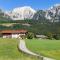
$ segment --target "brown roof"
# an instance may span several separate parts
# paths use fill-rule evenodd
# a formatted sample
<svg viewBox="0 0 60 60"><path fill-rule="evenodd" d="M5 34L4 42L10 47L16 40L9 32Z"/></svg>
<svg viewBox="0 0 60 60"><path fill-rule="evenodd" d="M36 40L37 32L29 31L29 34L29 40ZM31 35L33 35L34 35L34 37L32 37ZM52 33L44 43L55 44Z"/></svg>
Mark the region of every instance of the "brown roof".
<svg viewBox="0 0 60 60"><path fill-rule="evenodd" d="M1 30L0 33L26 33L28 31L26 30Z"/></svg>

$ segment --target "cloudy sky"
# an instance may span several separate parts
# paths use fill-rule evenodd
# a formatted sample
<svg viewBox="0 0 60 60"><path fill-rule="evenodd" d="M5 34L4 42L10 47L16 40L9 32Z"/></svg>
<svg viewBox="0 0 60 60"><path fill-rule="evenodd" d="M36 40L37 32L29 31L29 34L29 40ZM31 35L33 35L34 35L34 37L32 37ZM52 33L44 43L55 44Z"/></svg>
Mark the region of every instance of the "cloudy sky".
<svg viewBox="0 0 60 60"><path fill-rule="evenodd" d="M55 4L60 4L60 0L0 0L0 8L1 8L5 10L12 10L14 8L24 6L30 6L35 9L47 9Z"/></svg>

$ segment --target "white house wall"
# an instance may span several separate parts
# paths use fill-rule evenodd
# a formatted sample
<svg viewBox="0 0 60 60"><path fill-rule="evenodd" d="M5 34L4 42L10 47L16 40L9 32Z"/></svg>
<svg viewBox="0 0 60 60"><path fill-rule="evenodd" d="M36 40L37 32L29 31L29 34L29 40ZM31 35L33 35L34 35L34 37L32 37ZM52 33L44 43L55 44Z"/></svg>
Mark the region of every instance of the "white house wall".
<svg viewBox="0 0 60 60"><path fill-rule="evenodd" d="M15 33L17 34L5 35L3 35L3 38L17 38L21 35L26 35L24 34L19 34Z"/></svg>
<svg viewBox="0 0 60 60"><path fill-rule="evenodd" d="M3 34L3 38L6 38L8 36L4 35Z"/></svg>
<svg viewBox="0 0 60 60"><path fill-rule="evenodd" d="M20 34L12 34L12 38L17 38L19 35Z"/></svg>

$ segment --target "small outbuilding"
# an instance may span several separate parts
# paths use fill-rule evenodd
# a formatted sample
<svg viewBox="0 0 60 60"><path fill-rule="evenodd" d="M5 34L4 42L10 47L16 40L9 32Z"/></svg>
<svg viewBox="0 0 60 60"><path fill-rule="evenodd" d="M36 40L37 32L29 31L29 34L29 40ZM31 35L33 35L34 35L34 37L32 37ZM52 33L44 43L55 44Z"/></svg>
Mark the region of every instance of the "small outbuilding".
<svg viewBox="0 0 60 60"><path fill-rule="evenodd" d="M48 37L44 35L43 35L36 35L36 38L39 38L44 39Z"/></svg>

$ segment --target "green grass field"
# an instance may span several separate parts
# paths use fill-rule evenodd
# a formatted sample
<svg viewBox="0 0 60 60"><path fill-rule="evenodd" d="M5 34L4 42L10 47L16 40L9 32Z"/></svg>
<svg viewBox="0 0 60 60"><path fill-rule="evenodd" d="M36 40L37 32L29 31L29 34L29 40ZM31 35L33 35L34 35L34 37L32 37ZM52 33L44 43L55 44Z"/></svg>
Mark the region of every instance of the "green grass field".
<svg viewBox="0 0 60 60"><path fill-rule="evenodd" d="M35 39L31 40L26 40L26 44L28 48L32 51L42 55L45 56L47 56L53 58L57 60L60 60L60 40L48 40L38 39Z"/></svg>
<svg viewBox="0 0 60 60"><path fill-rule="evenodd" d="M46 56L53 58L57 60L60 60L60 40L44 40L40 39L42 40L38 39L34 39L32 40L26 40L26 44L27 46L30 50L39 54L41 53L41 55ZM36 57L30 56L26 54L25 54L18 50L17 46L19 42L19 40L17 39L4 39L0 38L0 60L41 60Z"/></svg>
<svg viewBox="0 0 60 60"><path fill-rule="evenodd" d="M29 55L23 53L18 50L17 46L19 41L17 40L19 39L4 39L0 38L0 60L38 60L36 56L36 58L31 56L27 56Z"/></svg>

